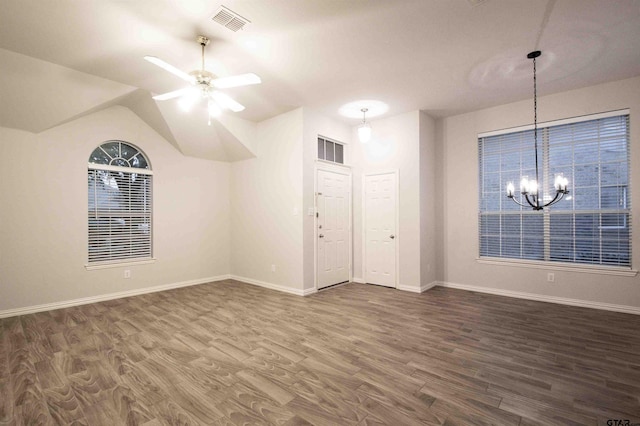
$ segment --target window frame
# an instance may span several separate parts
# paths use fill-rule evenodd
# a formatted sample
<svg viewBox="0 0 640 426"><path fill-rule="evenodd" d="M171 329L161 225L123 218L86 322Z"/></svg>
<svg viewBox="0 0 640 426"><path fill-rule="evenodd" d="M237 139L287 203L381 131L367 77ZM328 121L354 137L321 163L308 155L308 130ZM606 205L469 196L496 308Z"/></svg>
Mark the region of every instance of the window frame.
<svg viewBox="0 0 640 426"><path fill-rule="evenodd" d="M84 267L89 270L153 263L157 259L153 258L153 173L150 162L146 154L137 146L127 141L119 140L108 140L103 142L95 148L89 158L87 165L88 191L87 209L87 262ZM100 220L115 217L128 218L132 220L136 218L148 225L148 237L140 241L138 236L130 234L124 239L130 251L142 250L148 252L148 255L138 256L134 255L128 256L114 255L110 258L106 255L104 260L92 260L92 257L101 257L99 253L92 253L90 246L103 237L109 238L113 237L110 224L109 230L96 233L96 225L92 225L91 220ZM136 192L130 191L125 203L129 208L113 208L114 200L108 196L104 206L100 206L98 200L100 191L97 185L92 186L91 181L100 172L105 172L110 174L117 173L122 177L135 182L135 175L143 175L144 179L140 185L135 188ZM145 161L139 166L125 167L111 164L119 158L107 153L104 147L112 143L118 143L119 155L123 152L122 143L135 151L125 162L130 165L133 157L142 157ZM110 164L93 162L94 153L101 151L111 158ZM133 194L143 195L142 210L132 209ZM90 197L93 195L93 205ZM137 160L134 164L140 164ZM129 223L129 228L133 225Z"/></svg>
<svg viewBox="0 0 640 426"><path fill-rule="evenodd" d="M624 209L618 209L617 214L626 209L625 223L616 227L597 225L599 232L629 229L629 265L606 264L602 258L598 259L600 263L590 263L577 261L574 254L574 260L564 261L550 259L549 253L552 236L548 230L551 214L546 208L544 212L536 213L543 215L543 232L541 236L543 241L543 254L542 259L527 259L521 248L519 256L509 257L503 255L499 257L494 256L482 255L483 245L482 214L491 214L491 210L483 210L483 184L483 159L481 149L482 145L481 138L511 134L533 130L533 125L524 126L481 133L477 136L479 176L478 191L478 256L476 260L480 263L527 267L532 267L555 270L561 270L629 276L635 276L638 271L633 268L633 235L631 226L633 211L630 201L632 180L631 175L631 146L630 109L625 109L541 123L537 126L539 131L563 125L597 120L611 117L626 116L627 124L627 138L626 165L628 173L625 185L617 185L623 188ZM548 146L546 140L539 152L543 152L541 168L541 174L547 178L550 172ZM517 215L523 220L523 214L530 214L526 209L512 210L503 210L501 206L495 213L498 218L510 213ZM589 213L584 209L578 209L572 208L568 210L554 211L555 217L559 214L577 215ZM602 200L600 200L598 209L594 210L594 214L606 214L608 209L601 206ZM574 245L581 240L572 234L571 239ZM598 192L603 187L608 187L613 185L604 185L598 182ZM598 167L608 164L598 160ZM501 227L500 234L503 232Z"/></svg>

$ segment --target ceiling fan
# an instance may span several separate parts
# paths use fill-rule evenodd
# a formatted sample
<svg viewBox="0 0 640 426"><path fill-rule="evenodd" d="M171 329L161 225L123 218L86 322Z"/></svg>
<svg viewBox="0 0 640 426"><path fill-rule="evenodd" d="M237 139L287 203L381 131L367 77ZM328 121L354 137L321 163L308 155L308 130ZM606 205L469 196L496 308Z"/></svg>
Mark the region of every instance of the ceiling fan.
<svg viewBox="0 0 640 426"><path fill-rule="evenodd" d="M251 73L219 78L205 69L204 51L210 40L204 36L198 36L197 40L202 50L202 65L200 70L196 70L186 73L164 61L154 56L145 56L144 59L181 78L192 85L185 88L154 96L154 100L166 100L181 97L181 105L184 109L188 109L200 99L207 99L209 116L217 116L223 108L236 112L243 111L245 107L226 94L215 89L222 89L262 83L260 77L255 74Z"/></svg>

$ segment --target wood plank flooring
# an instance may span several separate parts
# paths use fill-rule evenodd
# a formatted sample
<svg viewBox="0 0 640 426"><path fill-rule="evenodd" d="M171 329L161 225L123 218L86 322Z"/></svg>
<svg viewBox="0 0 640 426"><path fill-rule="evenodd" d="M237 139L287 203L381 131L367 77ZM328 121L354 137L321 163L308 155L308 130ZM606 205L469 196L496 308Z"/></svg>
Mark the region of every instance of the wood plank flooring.
<svg viewBox="0 0 640 426"><path fill-rule="evenodd" d="M189 425L194 424L367 425L461 424L534 425L608 425L608 419L628 419L630 424L640 422L640 316L513 299L437 287L421 295L353 283L306 297L292 296L229 280L152 294L0 320L0 425Z"/></svg>

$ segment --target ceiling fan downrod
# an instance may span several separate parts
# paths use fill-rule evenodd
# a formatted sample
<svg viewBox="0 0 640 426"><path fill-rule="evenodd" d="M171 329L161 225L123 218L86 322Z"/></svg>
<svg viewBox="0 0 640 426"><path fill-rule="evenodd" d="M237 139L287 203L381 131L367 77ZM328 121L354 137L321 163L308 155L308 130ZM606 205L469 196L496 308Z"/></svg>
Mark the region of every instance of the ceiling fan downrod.
<svg viewBox="0 0 640 426"><path fill-rule="evenodd" d="M199 35L197 39L198 42L201 46L201 70L203 71L205 70L205 66L204 51L206 46L210 43L210 39L205 36Z"/></svg>
<svg viewBox="0 0 640 426"><path fill-rule="evenodd" d="M202 91L202 95L206 97L210 88L210 83L215 77L212 73L205 70L205 47L210 43L210 39L205 36L199 35L197 38L198 43L201 45L201 70L193 71L189 73L195 80L196 85L198 85Z"/></svg>

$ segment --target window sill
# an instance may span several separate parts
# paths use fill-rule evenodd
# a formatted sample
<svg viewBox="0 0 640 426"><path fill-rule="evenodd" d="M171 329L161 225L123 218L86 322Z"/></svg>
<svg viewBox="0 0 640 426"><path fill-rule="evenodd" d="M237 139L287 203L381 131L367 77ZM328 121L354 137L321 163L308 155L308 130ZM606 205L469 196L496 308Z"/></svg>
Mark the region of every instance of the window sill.
<svg viewBox="0 0 640 426"><path fill-rule="evenodd" d="M638 270L624 267L610 267L597 265L588 265L553 262L538 261L498 258L482 257L475 260L481 264L496 265L518 267L543 269L561 271L584 273L621 276L630 277L634 277L638 274Z"/></svg>
<svg viewBox="0 0 640 426"><path fill-rule="evenodd" d="M124 267L134 266L155 263L156 258L149 258L151 259L131 260L127 261L95 263L85 265L85 269L89 271L95 270Z"/></svg>

